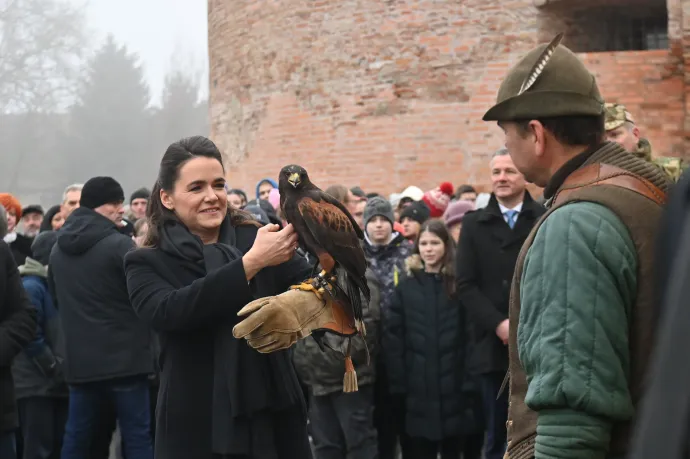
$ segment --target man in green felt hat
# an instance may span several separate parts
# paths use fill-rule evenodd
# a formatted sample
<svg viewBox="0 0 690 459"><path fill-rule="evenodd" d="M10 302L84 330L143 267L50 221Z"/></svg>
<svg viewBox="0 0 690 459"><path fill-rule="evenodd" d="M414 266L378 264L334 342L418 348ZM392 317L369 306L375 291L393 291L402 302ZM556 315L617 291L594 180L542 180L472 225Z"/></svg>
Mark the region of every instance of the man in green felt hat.
<svg viewBox="0 0 690 459"><path fill-rule="evenodd" d="M604 104L595 80L575 54L560 44L561 34L549 44L538 46L521 59L509 72L500 86L496 104L484 115L484 121L497 121L505 134L505 144L515 164L528 180L545 188L547 212L534 227L517 260L511 293L509 323L510 387L507 458L624 458L629 444L629 430L642 390L655 330L655 304L653 286L653 242L670 180L658 167L627 152L620 144L605 141Z"/></svg>
<svg viewBox="0 0 690 459"><path fill-rule="evenodd" d="M605 103L605 124L606 136L608 140L618 143L631 153L639 157L655 164L663 170L674 182L678 181L683 171L688 168L688 163L677 157L667 157L653 156L651 144L649 140L641 136L640 130L631 114L624 105L616 103Z"/></svg>

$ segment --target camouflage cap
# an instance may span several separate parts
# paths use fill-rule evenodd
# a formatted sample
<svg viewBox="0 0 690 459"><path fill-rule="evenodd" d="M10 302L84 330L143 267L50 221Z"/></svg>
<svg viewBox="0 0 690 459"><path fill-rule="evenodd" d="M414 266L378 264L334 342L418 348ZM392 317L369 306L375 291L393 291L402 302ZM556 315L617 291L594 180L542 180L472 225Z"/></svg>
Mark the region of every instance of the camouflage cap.
<svg viewBox="0 0 690 459"><path fill-rule="evenodd" d="M602 115L604 108L604 102L601 96L594 77L586 68L582 62L571 50L561 45L557 46L532 85L520 94L523 84L534 72L534 68L549 45L543 44L533 49L510 70L499 88L496 105L487 111L483 118L484 121L505 121L576 115Z"/></svg>
<svg viewBox="0 0 690 459"><path fill-rule="evenodd" d="M633 118L624 105L615 103L605 103L605 130L608 131L616 129L627 122L635 124L634 118Z"/></svg>

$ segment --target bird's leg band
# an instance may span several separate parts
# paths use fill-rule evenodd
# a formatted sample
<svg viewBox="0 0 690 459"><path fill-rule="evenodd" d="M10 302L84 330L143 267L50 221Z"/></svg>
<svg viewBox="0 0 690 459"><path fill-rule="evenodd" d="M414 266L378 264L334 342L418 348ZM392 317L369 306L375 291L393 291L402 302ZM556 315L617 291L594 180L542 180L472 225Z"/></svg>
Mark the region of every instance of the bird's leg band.
<svg viewBox="0 0 690 459"><path fill-rule="evenodd" d="M327 278L324 276L328 275L324 269L315 279L314 277L312 284L316 286L320 291L326 291L333 296L336 294L332 286L329 282Z"/></svg>

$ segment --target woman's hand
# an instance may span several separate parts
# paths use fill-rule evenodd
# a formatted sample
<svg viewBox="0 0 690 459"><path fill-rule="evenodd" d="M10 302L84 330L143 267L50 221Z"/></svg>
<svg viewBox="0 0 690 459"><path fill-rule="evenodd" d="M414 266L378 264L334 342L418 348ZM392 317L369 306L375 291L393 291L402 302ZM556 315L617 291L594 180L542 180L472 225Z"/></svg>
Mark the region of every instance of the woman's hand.
<svg viewBox="0 0 690 459"><path fill-rule="evenodd" d="M259 271L265 267L278 265L288 261L292 258L298 246L298 238L291 223L279 232L279 226L274 224L269 224L259 229L256 238L252 247L243 258L243 263L248 281L255 276Z"/></svg>

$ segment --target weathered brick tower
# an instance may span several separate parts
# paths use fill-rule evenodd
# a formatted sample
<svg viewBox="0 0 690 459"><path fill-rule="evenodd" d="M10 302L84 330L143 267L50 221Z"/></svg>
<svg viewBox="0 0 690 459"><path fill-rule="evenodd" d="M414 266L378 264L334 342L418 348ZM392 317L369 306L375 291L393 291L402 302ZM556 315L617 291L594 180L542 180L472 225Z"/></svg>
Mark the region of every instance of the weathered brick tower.
<svg viewBox="0 0 690 459"><path fill-rule="evenodd" d="M513 62L539 41L548 41L556 32L566 31L565 44L579 52L597 78L606 99L626 103L658 153L680 154L685 150L686 114L686 57L690 59L690 40L683 47L683 30L690 30L690 0L500 0L209 0L210 97L212 136L227 157L231 184L253 192L255 182L264 176L276 177L281 166L295 162L306 167L315 182L325 187L330 184L361 185L365 190L389 193L413 184L427 189L445 180L482 185L488 183L487 157L502 144L502 135L497 126L480 121L485 110L493 103L500 80Z"/></svg>

